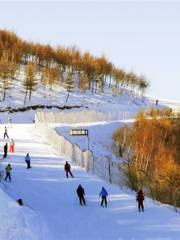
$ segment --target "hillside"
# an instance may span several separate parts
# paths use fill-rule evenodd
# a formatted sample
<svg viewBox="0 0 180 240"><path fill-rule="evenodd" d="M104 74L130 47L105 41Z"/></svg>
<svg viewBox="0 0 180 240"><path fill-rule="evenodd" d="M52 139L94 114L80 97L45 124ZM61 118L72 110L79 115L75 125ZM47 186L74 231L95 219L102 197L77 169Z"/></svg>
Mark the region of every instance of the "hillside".
<svg viewBox="0 0 180 240"><path fill-rule="evenodd" d="M28 122L32 122L34 118L35 112L40 111L62 111L54 107L52 108L46 108L42 109L37 107L37 110L32 110L26 111L26 113L19 111L14 114L8 112L12 109L26 108L28 106L40 105L43 106L57 106L61 108L66 107L72 107L72 111L95 110L105 112L121 112L126 114L125 118L132 118L137 111L142 108L147 108L154 105L155 100L149 101L146 97L142 103L141 98L137 97L132 100L131 94L128 90L124 89L123 93L116 95L112 95L112 90L107 85L104 89L104 92L95 94L90 91L83 93L77 88L71 93L69 97L68 102L66 102L67 95L67 91L63 86L57 85L53 86L52 89L46 89L46 96L44 96L44 90L42 84L40 83L36 86L36 90L32 94L31 100L26 102L24 105L24 100L25 92L23 89L23 79L22 75L20 79L14 81L13 87L7 91L7 96L5 100L0 102L1 111L6 111L3 113L1 113L0 120L4 124L9 116L13 122L22 123Z"/></svg>

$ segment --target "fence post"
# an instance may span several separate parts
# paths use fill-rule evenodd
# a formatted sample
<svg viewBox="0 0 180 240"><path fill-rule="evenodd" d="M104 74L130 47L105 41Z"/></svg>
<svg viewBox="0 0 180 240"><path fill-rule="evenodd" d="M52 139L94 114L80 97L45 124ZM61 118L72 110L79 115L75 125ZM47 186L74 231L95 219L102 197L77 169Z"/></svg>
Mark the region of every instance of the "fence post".
<svg viewBox="0 0 180 240"><path fill-rule="evenodd" d="M94 154L92 154L92 158L93 166L93 172L94 174L94 170L95 166L94 167L95 163Z"/></svg>
<svg viewBox="0 0 180 240"><path fill-rule="evenodd" d="M108 166L109 178L109 182L112 183L111 174L111 160L109 156L108 158L109 162L108 160Z"/></svg>

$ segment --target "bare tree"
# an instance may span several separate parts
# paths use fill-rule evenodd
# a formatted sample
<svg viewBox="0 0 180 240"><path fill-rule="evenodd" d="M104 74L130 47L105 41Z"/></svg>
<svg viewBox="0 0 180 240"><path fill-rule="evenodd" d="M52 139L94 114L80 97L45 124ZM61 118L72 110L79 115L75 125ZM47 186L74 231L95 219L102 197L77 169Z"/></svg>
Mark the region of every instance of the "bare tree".
<svg viewBox="0 0 180 240"><path fill-rule="evenodd" d="M36 66L32 63L28 63L25 69L25 77L23 85L24 85L25 89L25 94L24 103L25 105L26 101L28 90L29 92L29 100L31 100L31 98L32 92L37 84L35 77L36 75Z"/></svg>
<svg viewBox="0 0 180 240"><path fill-rule="evenodd" d="M10 84L10 62L8 60L8 54L5 52L4 52L2 57L0 61L0 69L1 87L3 90L3 101L4 101L6 97L6 92L8 88L9 90Z"/></svg>

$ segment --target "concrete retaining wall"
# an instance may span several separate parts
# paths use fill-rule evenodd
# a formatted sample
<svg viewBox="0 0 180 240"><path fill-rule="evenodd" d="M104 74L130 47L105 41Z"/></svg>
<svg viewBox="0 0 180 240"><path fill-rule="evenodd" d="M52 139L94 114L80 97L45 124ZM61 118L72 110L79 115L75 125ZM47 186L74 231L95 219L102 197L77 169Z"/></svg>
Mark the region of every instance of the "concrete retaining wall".
<svg viewBox="0 0 180 240"><path fill-rule="evenodd" d="M68 112L37 112L35 115L35 122L48 123L64 123L68 124L75 123L86 123L102 121L107 121L120 120L134 117L134 113L126 112L103 112L92 110L88 111Z"/></svg>

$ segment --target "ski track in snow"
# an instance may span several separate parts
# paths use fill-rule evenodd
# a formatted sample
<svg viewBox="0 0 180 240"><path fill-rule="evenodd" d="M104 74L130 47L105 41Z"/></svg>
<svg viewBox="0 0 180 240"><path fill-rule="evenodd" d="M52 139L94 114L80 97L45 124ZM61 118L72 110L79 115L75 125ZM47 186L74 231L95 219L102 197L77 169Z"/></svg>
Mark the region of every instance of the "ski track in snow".
<svg viewBox="0 0 180 240"><path fill-rule="evenodd" d="M33 227L29 226L36 232L40 232L38 240L180 240L180 215L172 210L161 204L154 203L148 199L145 200L145 213L138 213L134 193L130 194L124 192L118 187L110 184L93 175L88 174L82 169L72 163L72 170L75 176L75 179L65 179L64 166L65 160L54 153L52 147L42 142L42 139L36 136L34 126L30 124L14 124L13 127L8 129L9 136L15 140L15 155L9 155L7 160L2 163L4 168L7 162L11 162L13 168L12 173L12 182L4 184L5 191L15 200L19 198L23 199L26 206L23 214L27 214L26 220L30 211L35 212L37 218L33 219ZM85 188L87 203L87 207L80 207L76 194L76 189L79 183ZM108 208L100 208L100 200L98 195L103 185L109 191L108 204ZM32 169L27 170L24 159L26 152L30 152ZM1 137L1 149L5 142L2 138L5 125L1 125L0 129ZM36 240L33 234L27 239ZM22 239L20 236L18 240L25 240L22 233ZM4 239L0 236L0 240L8 240L12 238Z"/></svg>

